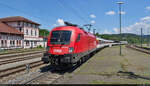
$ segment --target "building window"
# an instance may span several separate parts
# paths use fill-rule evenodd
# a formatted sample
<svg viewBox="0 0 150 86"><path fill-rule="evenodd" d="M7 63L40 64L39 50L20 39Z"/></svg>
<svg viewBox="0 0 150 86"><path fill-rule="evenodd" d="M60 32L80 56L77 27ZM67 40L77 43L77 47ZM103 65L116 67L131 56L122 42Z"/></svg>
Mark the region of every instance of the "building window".
<svg viewBox="0 0 150 86"><path fill-rule="evenodd" d="M8 35L7 38L8 39L9 39Z"/></svg>
<svg viewBox="0 0 150 86"><path fill-rule="evenodd" d="M35 40L34 45L37 46L37 42Z"/></svg>
<svg viewBox="0 0 150 86"><path fill-rule="evenodd" d="M31 31L31 37L33 34L32 29Z"/></svg>
<svg viewBox="0 0 150 86"><path fill-rule="evenodd" d="M7 47L7 40L5 40L5 47Z"/></svg>
<svg viewBox="0 0 150 86"><path fill-rule="evenodd" d="M18 40L16 40L16 44L18 47Z"/></svg>
<svg viewBox="0 0 150 86"><path fill-rule="evenodd" d="M29 23L29 27L32 27L32 25L33 24Z"/></svg>
<svg viewBox="0 0 150 86"><path fill-rule="evenodd" d="M31 27L33 27L33 24L31 24Z"/></svg>
<svg viewBox="0 0 150 86"><path fill-rule="evenodd" d="M2 39L1 42L2 48L4 45L4 41Z"/></svg>
<svg viewBox="0 0 150 86"><path fill-rule="evenodd" d="M13 41L13 46L15 46L15 41Z"/></svg>
<svg viewBox="0 0 150 86"><path fill-rule="evenodd" d="M18 22L18 26L20 26L20 22Z"/></svg>
<svg viewBox="0 0 150 86"><path fill-rule="evenodd" d="M33 27L34 29L36 25L34 23Z"/></svg>
<svg viewBox="0 0 150 86"><path fill-rule="evenodd" d="M21 46L21 40L19 40L19 46Z"/></svg>
<svg viewBox="0 0 150 86"><path fill-rule="evenodd" d="M26 41L26 46L29 46L29 41Z"/></svg>
<svg viewBox="0 0 150 86"><path fill-rule="evenodd" d="M22 30L22 28L19 28L20 33Z"/></svg>
<svg viewBox="0 0 150 86"><path fill-rule="evenodd" d="M24 24L25 28L27 25L27 23L25 21Z"/></svg>
<svg viewBox="0 0 150 86"><path fill-rule="evenodd" d="M27 22L26 24L27 28L29 24Z"/></svg>
<svg viewBox="0 0 150 86"><path fill-rule="evenodd" d="M10 41L10 46L12 46L12 41Z"/></svg>
<svg viewBox="0 0 150 86"><path fill-rule="evenodd" d="M38 25L35 25L35 28L38 28Z"/></svg>
<svg viewBox="0 0 150 86"><path fill-rule="evenodd" d="M28 35L28 28L26 31L26 35Z"/></svg>
<svg viewBox="0 0 150 86"><path fill-rule="evenodd" d="M35 31L35 37L36 35L36 29Z"/></svg>
<svg viewBox="0 0 150 86"><path fill-rule="evenodd" d="M24 22L22 22L22 26L24 27Z"/></svg>

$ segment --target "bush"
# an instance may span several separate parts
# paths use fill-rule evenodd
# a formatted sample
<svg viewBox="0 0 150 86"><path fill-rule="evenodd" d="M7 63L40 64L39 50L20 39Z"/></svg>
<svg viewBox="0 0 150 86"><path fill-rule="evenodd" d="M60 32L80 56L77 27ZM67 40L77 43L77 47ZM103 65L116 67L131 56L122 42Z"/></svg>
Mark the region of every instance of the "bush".
<svg viewBox="0 0 150 86"><path fill-rule="evenodd" d="M40 45L38 46L36 47L38 48L44 48Z"/></svg>

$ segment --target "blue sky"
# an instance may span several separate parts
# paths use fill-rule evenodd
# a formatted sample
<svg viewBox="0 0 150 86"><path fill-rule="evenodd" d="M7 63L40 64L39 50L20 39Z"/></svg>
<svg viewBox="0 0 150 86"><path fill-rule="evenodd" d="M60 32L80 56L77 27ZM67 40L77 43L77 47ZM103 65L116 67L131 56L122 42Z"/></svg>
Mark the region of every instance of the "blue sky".
<svg viewBox="0 0 150 86"><path fill-rule="evenodd" d="M92 22L94 26L92 27L97 29L95 30L100 33L118 33L119 31L118 26L119 28L119 24L118 5L115 3L120 0L117 0L0 0L0 8L1 14L0 12L0 17L15 16L22 16L30 19L41 24L41 28L49 29L50 30L54 27L59 25L63 25L62 21L68 21L77 24L82 25L87 24ZM140 32L139 31L142 26L144 29L144 34L147 34L148 30L150 27L150 0L121 0L125 3L122 6L122 20L123 32L134 33L139 34Z"/></svg>

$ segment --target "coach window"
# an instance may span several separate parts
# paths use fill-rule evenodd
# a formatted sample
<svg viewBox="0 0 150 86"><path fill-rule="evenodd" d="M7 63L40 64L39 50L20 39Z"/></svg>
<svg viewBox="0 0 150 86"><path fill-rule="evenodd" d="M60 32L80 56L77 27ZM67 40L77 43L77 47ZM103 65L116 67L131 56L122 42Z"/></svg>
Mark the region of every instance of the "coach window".
<svg viewBox="0 0 150 86"><path fill-rule="evenodd" d="M80 41L80 34L78 34L77 37L76 42Z"/></svg>

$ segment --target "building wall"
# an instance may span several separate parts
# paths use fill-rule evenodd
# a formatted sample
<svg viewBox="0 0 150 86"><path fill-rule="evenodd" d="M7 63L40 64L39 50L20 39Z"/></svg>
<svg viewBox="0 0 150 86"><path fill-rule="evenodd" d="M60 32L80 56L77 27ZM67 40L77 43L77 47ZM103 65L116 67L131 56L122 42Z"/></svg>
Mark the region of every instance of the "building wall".
<svg viewBox="0 0 150 86"><path fill-rule="evenodd" d="M30 27L23 27L24 33L24 37L30 38L28 37L34 37L38 38L39 36L39 29Z"/></svg>
<svg viewBox="0 0 150 86"><path fill-rule="evenodd" d="M25 27L23 28L24 32L24 48L29 48L36 47L39 45L36 43L40 41L39 34L39 29L38 28L30 27Z"/></svg>
<svg viewBox="0 0 150 86"><path fill-rule="evenodd" d="M26 48L36 47L40 45L38 45L41 40L40 41L39 34L39 28L38 30L39 26L37 25L25 22L7 22L7 24L15 28L24 33L23 47Z"/></svg>
<svg viewBox="0 0 150 86"><path fill-rule="evenodd" d="M8 49L19 48L23 48L23 36L19 35L9 34L4 33L6 34L2 33L0 33L0 48L3 49Z"/></svg>
<svg viewBox="0 0 150 86"><path fill-rule="evenodd" d="M40 45L44 48L48 47L47 46L47 40L44 40L44 38L40 38L40 42L39 40L38 45L39 47Z"/></svg>

